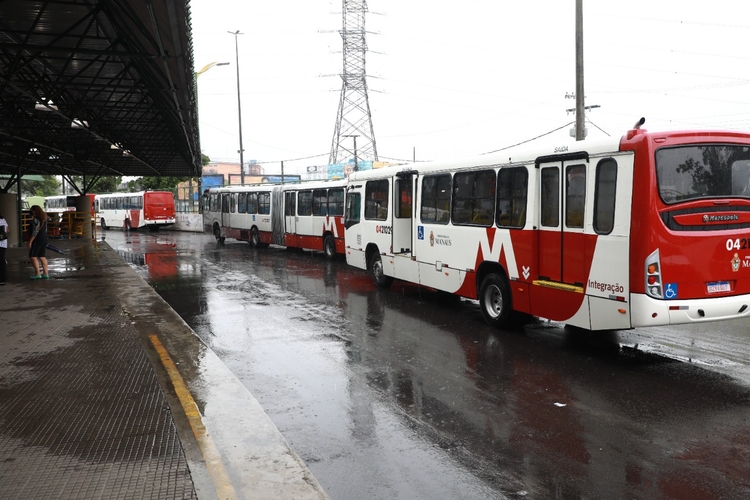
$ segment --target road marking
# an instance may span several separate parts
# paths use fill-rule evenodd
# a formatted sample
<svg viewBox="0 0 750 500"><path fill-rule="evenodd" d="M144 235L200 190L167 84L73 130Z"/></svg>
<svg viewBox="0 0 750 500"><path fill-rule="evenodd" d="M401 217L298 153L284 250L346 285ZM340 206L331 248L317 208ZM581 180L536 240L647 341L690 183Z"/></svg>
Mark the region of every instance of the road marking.
<svg viewBox="0 0 750 500"><path fill-rule="evenodd" d="M203 423L202 417L194 400L176 366L165 347L161 343L156 334L150 334L149 337L165 368L171 380L178 398L187 417L202 454L217 493L217 498L230 500L238 498L221 459L220 454Z"/></svg>

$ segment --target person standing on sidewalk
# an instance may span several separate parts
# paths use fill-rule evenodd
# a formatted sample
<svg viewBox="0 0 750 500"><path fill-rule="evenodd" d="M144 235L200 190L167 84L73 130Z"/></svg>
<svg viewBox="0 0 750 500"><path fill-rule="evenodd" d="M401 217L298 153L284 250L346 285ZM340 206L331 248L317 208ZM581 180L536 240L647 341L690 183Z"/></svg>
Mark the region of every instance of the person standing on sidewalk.
<svg viewBox="0 0 750 500"><path fill-rule="evenodd" d="M30 210L33 217L32 232L27 245L30 250L29 255L31 261L34 268L35 274L29 277L32 279L49 279L48 270L48 265L46 257L47 235L47 216L40 206L34 204ZM42 268L40 273L40 262Z"/></svg>
<svg viewBox="0 0 750 500"><path fill-rule="evenodd" d="M7 280L7 272L6 251L8 247L9 226L5 218L0 213L0 286L5 285Z"/></svg>

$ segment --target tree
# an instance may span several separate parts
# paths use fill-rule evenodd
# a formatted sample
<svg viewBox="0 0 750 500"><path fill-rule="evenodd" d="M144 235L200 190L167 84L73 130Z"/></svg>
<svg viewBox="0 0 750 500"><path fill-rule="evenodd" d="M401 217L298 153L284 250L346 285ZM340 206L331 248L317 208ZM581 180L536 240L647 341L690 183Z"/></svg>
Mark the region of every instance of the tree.
<svg viewBox="0 0 750 500"><path fill-rule="evenodd" d="M151 190L174 191L179 183L188 180L188 177L178 177L162 176L160 177L143 177L139 180L141 187L145 190Z"/></svg>
<svg viewBox="0 0 750 500"><path fill-rule="evenodd" d="M114 192L118 191L119 187L122 182L122 176L107 176L105 177L101 177L92 187L90 191L93 193L105 193Z"/></svg>
<svg viewBox="0 0 750 500"><path fill-rule="evenodd" d="M58 194L60 185L55 176L49 175L44 175L42 181L30 181L22 180L21 184L22 194L32 196L44 196L44 197L56 195Z"/></svg>
<svg viewBox="0 0 750 500"><path fill-rule="evenodd" d="M153 190L170 191L174 192L179 184L189 180L189 177L157 176L159 177L141 177L134 180L128 181L128 191L133 192L143 190ZM201 154L201 163L203 167L210 163L210 157L204 154ZM197 178L193 178L193 182L197 187L199 179Z"/></svg>

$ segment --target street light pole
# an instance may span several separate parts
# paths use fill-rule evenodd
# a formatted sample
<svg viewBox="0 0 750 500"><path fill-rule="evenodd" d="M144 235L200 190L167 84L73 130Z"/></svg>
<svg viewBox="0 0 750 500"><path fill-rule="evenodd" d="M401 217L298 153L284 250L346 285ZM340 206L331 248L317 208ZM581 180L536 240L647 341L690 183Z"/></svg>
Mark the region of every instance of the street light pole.
<svg viewBox="0 0 750 500"><path fill-rule="evenodd" d="M241 106L240 81L239 69L238 48L237 35L243 34L238 30L234 32L228 31L228 33L234 35L235 39L237 76L237 91L238 109L239 131L239 143L240 165L240 172L241 184L244 184L244 154L242 138L242 129Z"/></svg>

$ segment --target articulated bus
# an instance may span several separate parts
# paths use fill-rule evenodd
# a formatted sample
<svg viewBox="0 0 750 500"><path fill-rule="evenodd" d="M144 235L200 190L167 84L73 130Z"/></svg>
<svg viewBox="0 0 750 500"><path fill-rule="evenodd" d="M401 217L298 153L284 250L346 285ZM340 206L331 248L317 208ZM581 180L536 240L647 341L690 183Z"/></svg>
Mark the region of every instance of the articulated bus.
<svg viewBox="0 0 750 500"><path fill-rule="evenodd" d="M242 241L247 241L254 247L262 247L272 243L286 247L324 251L328 259L345 252L343 214L346 180L334 180L278 185L266 184L212 188L204 194L204 230L214 235L221 242L227 237Z"/></svg>
<svg viewBox="0 0 750 500"><path fill-rule="evenodd" d="M377 286L386 287L396 278L478 301L486 323L500 328L512 318L536 316L591 330L625 329L648 326L692 323L750 317L750 134L731 132L679 132L650 133L640 128L642 121L620 139L578 142L545 148L508 150L463 161L448 161L406 165L352 173L348 178L345 225L346 260L350 265L368 270Z"/></svg>
<svg viewBox="0 0 750 500"><path fill-rule="evenodd" d="M166 191L140 191L142 192L97 194L95 200L96 219L104 230L112 227L116 227L128 230L146 227L151 231L157 231L161 227L171 225L176 222L174 196L172 192Z"/></svg>

